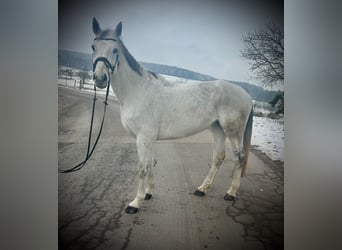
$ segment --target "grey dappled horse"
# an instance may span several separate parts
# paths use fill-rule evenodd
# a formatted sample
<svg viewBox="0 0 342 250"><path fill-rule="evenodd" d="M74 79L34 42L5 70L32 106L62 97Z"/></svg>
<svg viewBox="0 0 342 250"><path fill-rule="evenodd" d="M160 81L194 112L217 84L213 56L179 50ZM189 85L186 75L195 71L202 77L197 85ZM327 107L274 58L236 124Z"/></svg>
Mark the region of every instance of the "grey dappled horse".
<svg viewBox="0 0 342 250"><path fill-rule="evenodd" d="M204 81L195 83L181 84L167 82L163 77L157 74L144 70L128 51L121 38L122 28L121 21L114 30L108 29L103 30L94 17L93 22L93 30L95 38L92 45L92 51L94 79L97 87L104 88L110 84L120 103L121 119L123 125L136 139L138 155L138 190L135 198L126 209L126 213L136 213L142 205L143 201L151 198L154 186L152 168L155 163L153 159L153 146L156 140L174 139L186 137L200 132L209 128L213 135L213 156L210 170L204 181L197 189L194 194L199 196L203 196L213 181L218 169L225 157L225 143L227 136L231 142L234 158L234 166L233 179L230 187L224 197L225 200L234 200L240 184L240 178L245 175L251 139L253 113L251 97L241 88L224 80Z"/></svg>

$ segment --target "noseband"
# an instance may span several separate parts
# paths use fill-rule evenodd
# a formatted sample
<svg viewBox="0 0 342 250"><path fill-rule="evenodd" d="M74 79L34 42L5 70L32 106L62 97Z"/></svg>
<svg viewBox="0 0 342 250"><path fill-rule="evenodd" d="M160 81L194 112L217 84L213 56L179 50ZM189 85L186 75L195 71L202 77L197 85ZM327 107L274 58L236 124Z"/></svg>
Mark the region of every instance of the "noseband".
<svg viewBox="0 0 342 250"><path fill-rule="evenodd" d="M93 72L95 72L95 69L98 62L103 62L107 68L108 68L111 73L114 71L115 67L116 66L112 65L106 57L100 57L96 58L96 59L93 65ZM117 57L118 59L118 56ZM116 60L117 62L117 59Z"/></svg>

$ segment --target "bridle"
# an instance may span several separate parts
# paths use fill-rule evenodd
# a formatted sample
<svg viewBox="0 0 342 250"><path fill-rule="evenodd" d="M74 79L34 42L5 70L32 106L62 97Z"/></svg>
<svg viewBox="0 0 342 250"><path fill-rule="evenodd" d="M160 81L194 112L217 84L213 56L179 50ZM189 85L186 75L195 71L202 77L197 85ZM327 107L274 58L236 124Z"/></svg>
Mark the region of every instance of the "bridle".
<svg viewBox="0 0 342 250"><path fill-rule="evenodd" d="M99 131L93 147L91 149L91 140L93 125L95 109L95 104L97 99L96 96L96 84L94 84L94 94L92 110L91 121L88 139L88 143L86 156L84 160L75 166L69 169L65 170L58 170L59 173L69 173L77 171L83 168L91 156L94 151L97 144L101 135L105 118L106 111L108 104L108 98L110 86L110 77L111 75L114 71L117 65L119 65L119 60L118 53L116 53L116 58L114 64L111 64L109 60L105 57L97 57L94 62L93 65L93 73L95 72L96 66L98 62L103 62L107 68L110 74L109 75L108 79L105 99L104 104L104 108L103 115ZM93 40L112 40L116 42L118 40L111 38L96 38Z"/></svg>
<svg viewBox="0 0 342 250"><path fill-rule="evenodd" d="M116 58L114 64L111 64L109 60L105 57L97 57L94 62L93 65L93 72L95 72L95 69L98 62L103 62L107 68L110 72L111 73L113 73L115 69L116 65L118 65L119 62L118 53L116 53ZM113 38L96 38L93 40L109 40L117 42L117 40Z"/></svg>

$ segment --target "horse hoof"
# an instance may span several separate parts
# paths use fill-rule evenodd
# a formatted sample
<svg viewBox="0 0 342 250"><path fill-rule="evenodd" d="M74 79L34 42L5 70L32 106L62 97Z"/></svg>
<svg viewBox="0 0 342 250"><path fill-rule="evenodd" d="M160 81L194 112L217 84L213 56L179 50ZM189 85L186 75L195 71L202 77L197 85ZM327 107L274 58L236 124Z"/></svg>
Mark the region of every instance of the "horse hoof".
<svg viewBox="0 0 342 250"><path fill-rule="evenodd" d="M198 196L202 196L201 197L205 195L205 193L201 191L200 192L197 188L196 191L195 190L194 195Z"/></svg>
<svg viewBox="0 0 342 250"><path fill-rule="evenodd" d="M237 198L228 194L227 193L224 197L224 200L231 201L235 201L236 199Z"/></svg>
<svg viewBox="0 0 342 250"><path fill-rule="evenodd" d="M134 214L138 212L139 208L131 207L133 206L128 206L125 210L126 213L130 214Z"/></svg>
<svg viewBox="0 0 342 250"><path fill-rule="evenodd" d="M145 199L146 200L150 200L152 198L152 194L150 194L146 193L145 196L144 200Z"/></svg>

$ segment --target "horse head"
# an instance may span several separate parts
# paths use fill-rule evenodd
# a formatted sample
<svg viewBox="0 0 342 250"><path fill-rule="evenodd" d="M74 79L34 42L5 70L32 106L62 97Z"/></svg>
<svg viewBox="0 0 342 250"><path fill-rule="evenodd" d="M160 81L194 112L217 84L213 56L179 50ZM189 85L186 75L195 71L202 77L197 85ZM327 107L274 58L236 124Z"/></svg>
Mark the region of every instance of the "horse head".
<svg viewBox="0 0 342 250"><path fill-rule="evenodd" d="M118 42L120 38L122 30L122 22L119 23L114 30L106 29L102 30L97 20L93 17L93 30L95 37L92 46L91 46L93 51L92 55L93 65L93 78L97 87L101 88L105 88L109 83L111 75L114 74L119 62L119 46Z"/></svg>

